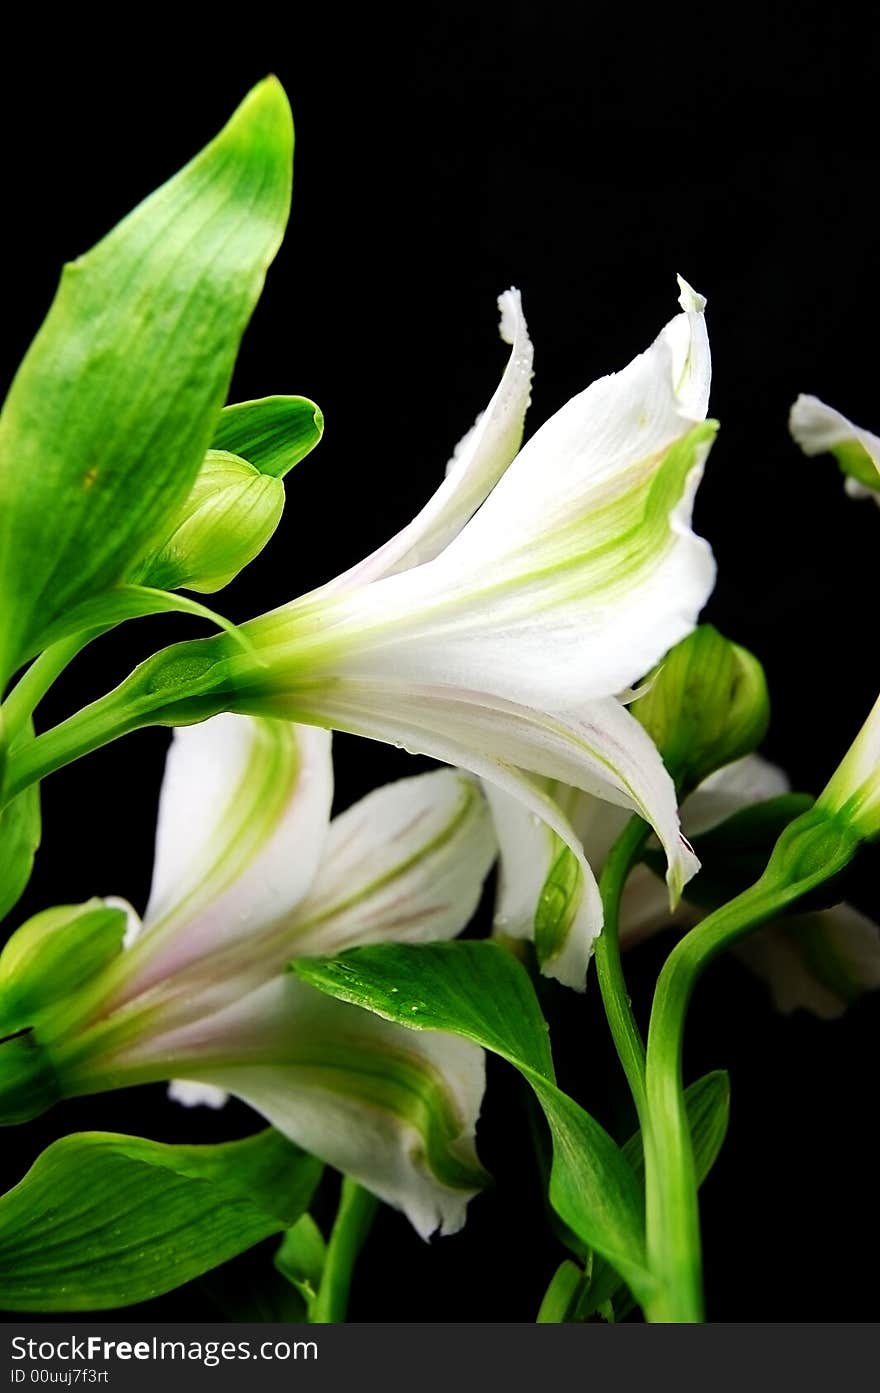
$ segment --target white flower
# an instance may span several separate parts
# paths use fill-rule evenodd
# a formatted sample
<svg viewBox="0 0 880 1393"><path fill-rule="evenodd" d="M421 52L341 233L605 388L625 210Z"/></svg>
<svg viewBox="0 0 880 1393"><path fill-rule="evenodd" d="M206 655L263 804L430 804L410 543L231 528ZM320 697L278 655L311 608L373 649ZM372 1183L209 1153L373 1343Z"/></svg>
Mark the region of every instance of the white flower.
<svg viewBox="0 0 880 1393"><path fill-rule="evenodd" d="M597 381L550 418L517 455L530 388L531 351L517 291L502 297L502 332L513 345L510 363L489 407L455 455L442 486L414 522L360 565L317 591L242 627L250 652L222 637L209 641L221 655L200 687L231 709L267 713L371 736L461 766L511 793L572 848L584 886L573 942L560 947L581 980L602 916L595 880L570 823L541 786L542 776L564 782L644 816L654 827L668 857L670 893L674 901L698 864L679 832L674 787L651 741L617 698L692 627L715 579L711 551L690 527L691 504L715 430L706 420L710 369L702 299L681 282L681 312L625 370Z"/></svg>
<svg viewBox="0 0 880 1393"><path fill-rule="evenodd" d="M838 1014L862 992L880 987L880 929L851 906L842 903L830 909L786 917L747 938L733 950L765 981L779 1010L787 1013L801 1006L826 1019ZM546 828L534 824L515 801L488 788L502 854L495 922L497 934L532 939L540 922L542 897L560 848ZM706 779L682 805L682 825L688 836L696 836L716 826L741 809L789 791L788 780L781 770L754 754L730 764ZM685 900L673 916L662 883L647 866L639 864L631 871L621 901L619 929L621 946L628 949L663 930L695 924L706 912ZM558 788L551 790L567 812L595 869L599 870L629 814L572 789ZM571 985L579 985L572 975L566 976L564 960L555 974Z"/></svg>
<svg viewBox="0 0 880 1393"><path fill-rule="evenodd" d="M453 937L467 925L497 851L490 816L477 781L460 771L443 770L395 782L372 793L331 821L332 771L328 733L283 722L224 715L175 733L162 790L152 891L142 925L132 911L125 948L89 992L89 1009L69 1042L56 1042L57 1071L66 1092L79 1093L155 1079L179 1079L172 1092L181 1102L219 1104L228 1092L246 1101L288 1137L405 1211L419 1232L453 1231L463 1223L467 1201L485 1180L472 1144L485 1081L482 1051L452 1036L408 1031L320 994L285 971L291 958L382 941L419 942Z"/></svg>

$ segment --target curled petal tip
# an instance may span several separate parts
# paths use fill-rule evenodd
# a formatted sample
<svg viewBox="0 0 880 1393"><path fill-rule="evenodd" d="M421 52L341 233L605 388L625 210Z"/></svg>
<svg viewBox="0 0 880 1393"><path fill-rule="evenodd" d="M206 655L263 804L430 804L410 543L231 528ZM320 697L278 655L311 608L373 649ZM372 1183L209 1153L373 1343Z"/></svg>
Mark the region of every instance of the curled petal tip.
<svg viewBox="0 0 880 1393"><path fill-rule="evenodd" d="M505 343L513 345L516 338L518 324L523 320L521 294L517 287L511 287L498 297L497 303L500 316L499 332L501 338Z"/></svg>
<svg viewBox="0 0 880 1393"><path fill-rule="evenodd" d="M677 280L680 292L679 297L679 304L684 312L702 313L705 309L707 302L706 298L693 289L689 283L679 274Z"/></svg>

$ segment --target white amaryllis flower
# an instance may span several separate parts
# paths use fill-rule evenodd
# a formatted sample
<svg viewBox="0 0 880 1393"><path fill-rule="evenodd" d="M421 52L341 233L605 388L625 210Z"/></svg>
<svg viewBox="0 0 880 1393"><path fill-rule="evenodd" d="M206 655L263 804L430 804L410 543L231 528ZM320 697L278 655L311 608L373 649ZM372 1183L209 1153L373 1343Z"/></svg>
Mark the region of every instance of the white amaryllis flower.
<svg viewBox="0 0 880 1393"><path fill-rule="evenodd" d="M213 641L200 689L231 709L268 713L370 736L468 769L511 793L573 849L583 883L579 913L558 948L567 973L584 975L592 941L602 924L601 902L579 838L535 775L555 778L641 815L652 824L667 854L669 891L674 901L698 864L680 835L674 787L653 744L618 697L693 627L714 581L710 547L690 529L692 502L716 428L706 420L710 367L702 299L681 281L681 312L625 370L599 380L563 407L518 451L530 389L532 353L517 291L501 297L502 333L514 347L502 381L487 410L454 455L440 490L411 524L373 555L331 584L242 627L250 652L222 637Z"/></svg>
<svg viewBox="0 0 880 1393"><path fill-rule="evenodd" d="M801 1006L826 1019L840 1014L849 1002L866 991L880 988L880 929L850 905L841 904L829 909L787 917L758 931L732 950L765 981L779 1010L788 1013ZM487 787L500 844L501 864L494 930L498 935L532 939L539 930L543 896L554 893L552 871L560 853L559 843L546 828L534 824L514 800ZM740 809L789 791L789 782L782 770L756 755L749 755L710 775L682 805L682 828L692 837L711 830ZM685 900L672 915L662 883L646 865L637 865L629 875L621 901L619 927L621 947L632 947L664 929L694 925L706 912ZM627 820L627 813L570 788L550 790L565 808L594 867L599 869Z"/></svg>
<svg viewBox="0 0 880 1393"><path fill-rule="evenodd" d="M484 1087L484 1055L468 1042L438 1033L408 1031L314 991L284 969L292 958L382 941L417 942L454 937L467 925L496 852L491 817L477 781L460 771L442 770L383 786L332 820L330 735L319 729L225 714L174 734L161 795L153 886L142 924L132 913L126 946L89 992L89 1009L69 1040L56 1042L57 1067L65 1092L82 1093L151 1080L184 1078L174 1091L186 1101L222 1102L226 1092L246 1101L288 1137L405 1211L420 1234L453 1231L463 1223L467 1201L485 1180L474 1151L474 1132Z"/></svg>
<svg viewBox="0 0 880 1393"><path fill-rule="evenodd" d="M793 438L807 456L829 453L834 455L846 476L846 490L854 497L872 497L880 507L880 438L856 425L840 413L813 396L801 394L790 410L789 427Z"/></svg>

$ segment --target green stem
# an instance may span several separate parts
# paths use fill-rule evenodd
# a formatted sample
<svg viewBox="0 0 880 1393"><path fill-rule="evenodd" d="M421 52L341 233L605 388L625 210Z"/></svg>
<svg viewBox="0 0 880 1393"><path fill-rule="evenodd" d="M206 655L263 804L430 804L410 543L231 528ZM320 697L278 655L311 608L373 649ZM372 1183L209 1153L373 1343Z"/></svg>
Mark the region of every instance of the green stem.
<svg viewBox="0 0 880 1393"><path fill-rule="evenodd" d="M637 816L629 821L609 852L599 882L604 912L604 925L595 945L595 960L602 1001L615 1046L629 1085L641 1124L644 1129L647 1117L645 1086L646 1053L638 1025L633 1014L622 967L619 937L619 917L621 897L630 871L650 832L650 827Z"/></svg>
<svg viewBox="0 0 880 1393"><path fill-rule="evenodd" d="M22 729L53 684L89 640L90 636L76 634L54 643L31 663L3 704L4 719L11 740Z"/></svg>
<svg viewBox="0 0 880 1393"><path fill-rule="evenodd" d="M338 1210L328 1244L320 1285L310 1310L310 1323L340 1323L345 1321L354 1266L368 1233L378 1207L378 1200L350 1178L344 1176Z"/></svg>
<svg viewBox="0 0 880 1393"><path fill-rule="evenodd" d="M702 1270L697 1187L681 1072L685 1015L695 987L706 966L722 951L777 915L843 868L853 856L856 842L844 827L833 827L812 809L787 827L778 841L767 869L757 883L702 921L676 945L662 969L655 992L647 1045L646 1090L649 1127L644 1131L648 1265L657 1281L656 1293L645 1303L645 1317L652 1322L700 1322L703 1318Z"/></svg>

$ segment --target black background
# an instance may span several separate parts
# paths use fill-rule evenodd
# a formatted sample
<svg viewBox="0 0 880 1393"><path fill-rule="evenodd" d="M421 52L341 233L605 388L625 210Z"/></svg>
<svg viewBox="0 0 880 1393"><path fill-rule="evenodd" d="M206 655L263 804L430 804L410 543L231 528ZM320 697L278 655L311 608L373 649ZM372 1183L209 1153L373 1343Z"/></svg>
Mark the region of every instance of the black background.
<svg viewBox="0 0 880 1393"><path fill-rule="evenodd" d="M123 31L63 20L6 53L6 380L47 308L62 261L78 254L213 135L254 80L274 69L287 86L298 130L291 230L244 343L232 399L298 390L317 399L327 416L326 440L288 479L288 512L269 548L221 600L231 618L246 618L338 572L406 522L433 489L454 444L489 398L506 356L496 337L495 296L511 283L520 286L537 354L531 429L594 377L624 365L676 311L676 270L707 295L715 371L712 411L723 423L697 503L697 524L718 555L719 579L706 616L765 662L775 706L765 752L788 770L796 787L818 791L877 695L877 509L847 500L830 461L806 461L787 438L787 409L799 390L814 392L869 428L880 429L875 116L877 34L846 14L792 7L667 17L562 5L488 5L395 11L249 7L232 29L183 48L175 16L152 10ZM690 1076L723 1065L733 1075L732 1131L703 1198L709 1316L716 1320L851 1320L876 1318L877 1152L875 1139L880 998L863 1001L838 1023L778 1018L744 969L725 961L711 971L692 1008L686 1065ZM531 1320L560 1253L546 1234L517 1079L494 1065L479 1135L497 1187L474 1203L465 1233L425 1246L396 1213L384 1211L360 1265L352 1319ZM44 790L44 842L33 882L8 927L46 904L117 892L144 906L165 735L146 731L53 777ZM49 1139L80 1126L139 1131L164 1140L217 1140L254 1125L244 1108L220 1115L174 1109L156 1089L69 1104L4 1138L3 1177L14 1182ZM594 980L585 999L551 988L546 995L563 1082L612 1128L628 1128ZM57 686L41 717L52 721L107 687L155 646L199 629L180 619L143 621L102 642ZM342 736L336 741L339 807L386 779L413 770L410 758ZM137 1309L147 1318L176 1320L211 1314L196 1286ZM653 943L628 959L628 974L640 1015L668 943ZM864 855L847 893L880 918L876 852Z"/></svg>

